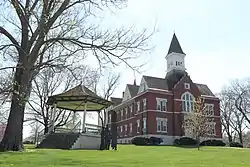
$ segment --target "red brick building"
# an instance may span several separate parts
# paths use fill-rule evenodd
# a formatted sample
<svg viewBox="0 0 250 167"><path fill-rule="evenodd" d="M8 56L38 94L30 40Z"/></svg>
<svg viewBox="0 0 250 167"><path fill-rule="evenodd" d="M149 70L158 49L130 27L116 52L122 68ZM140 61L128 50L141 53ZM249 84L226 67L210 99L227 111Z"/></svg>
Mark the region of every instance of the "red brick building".
<svg viewBox="0 0 250 167"><path fill-rule="evenodd" d="M182 49L175 34L174 33L168 53L166 57L167 63L167 72L165 78L160 78L149 76L143 76L139 85L133 84L127 84L127 85L122 98L110 98L114 105L109 108L108 117L108 123L115 122L117 123L117 129L118 143L129 143L133 137L140 136L150 137L153 136L162 138L164 142L163 144L167 144L171 145L175 139L183 136L187 136L187 132L183 130L182 125L184 114L188 112L191 112L194 105L195 98L202 97L205 99L205 104L211 117L214 117L214 121L210 122L212 131L210 137L211 138L222 138L220 115L219 100L210 90L207 85L203 84L194 83L185 68L185 54ZM111 113L115 111L116 118L111 118Z"/></svg>

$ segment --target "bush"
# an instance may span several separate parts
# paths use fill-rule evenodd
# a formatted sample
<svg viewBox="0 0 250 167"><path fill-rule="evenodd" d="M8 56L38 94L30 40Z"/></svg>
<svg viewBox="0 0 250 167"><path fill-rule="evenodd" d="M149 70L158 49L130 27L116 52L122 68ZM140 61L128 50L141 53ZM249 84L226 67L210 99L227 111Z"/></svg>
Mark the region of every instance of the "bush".
<svg viewBox="0 0 250 167"><path fill-rule="evenodd" d="M150 137L149 139L149 143L153 145L158 145L162 143L164 141L160 138L154 137Z"/></svg>
<svg viewBox="0 0 250 167"><path fill-rule="evenodd" d="M147 138L143 137L136 137L132 139L131 143L135 145L141 145L139 146L148 145L158 145L164 141L160 138L154 137Z"/></svg>
<svg viewBox="0 0 250 167"><path fill-rule="evenodd" d="M24 141L23 144L34 144L34 142L32 141Z"/></svg>
<svg viewBox="0 0 250 167"><path fill-rule="evenodd" d="M207 140L200 143L201 146L224 146L227 144L220 140Z"/></svg>
<svg viewBox="0 0 250 167"><path fill-rule="evenodd" d="M174 144L177 145L181 145L179 146L186 145L197 145L197 140L187 137L183 137L179 139L175 139Z"/></svg>
<svg viewBox="0 0 250 167"><path fill-rule="evenodd" d="M243 145L241 143L237 142L231 142L230 145L230 147L236 147L243 148Z"/></svg>
<svg viewBox="0 0 250 167"><path fill-rule="evenodd" d="M143 137L137 137L133 138L131 142L133 143L131 144L138 145L147 145L148 143L148 139Z"/></svg>

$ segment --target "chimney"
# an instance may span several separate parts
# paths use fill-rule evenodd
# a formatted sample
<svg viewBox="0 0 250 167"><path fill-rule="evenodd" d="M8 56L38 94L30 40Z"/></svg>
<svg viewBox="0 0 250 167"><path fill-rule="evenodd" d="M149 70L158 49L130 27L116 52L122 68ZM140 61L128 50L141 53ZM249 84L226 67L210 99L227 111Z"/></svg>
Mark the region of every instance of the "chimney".
<svg viewBox="0 0 250 167"><path fill-rule="evenodd" d="M123 90L122 97L124 97L124 93L125 93Z"/></svg>

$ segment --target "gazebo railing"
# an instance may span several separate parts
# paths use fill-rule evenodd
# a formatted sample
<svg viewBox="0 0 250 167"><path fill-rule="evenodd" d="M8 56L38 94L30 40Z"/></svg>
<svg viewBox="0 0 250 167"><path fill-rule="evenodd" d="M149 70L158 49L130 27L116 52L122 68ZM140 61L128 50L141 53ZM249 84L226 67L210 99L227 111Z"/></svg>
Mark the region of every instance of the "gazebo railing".
<svg viewBox="0 0 250 167"><path fill-rule="evenodd" d="M90 124L85 124L85 133L89 134L87 133L92 134L96 134L97 135L101 133L101 131L102 127L98 125Z"/></svg>
<svg viewBox="0 0 250 167"><path fill-rule="evenodd" d="M102 126L91 124L85 124L85 130L83 130L79 127L81 127L81 121L80 121L72 128L67 128L59 127L55 128L55 131L53 132L58 133L68 133L72 132L79 133L83 132L81 133L94 134L100 134L101 132Z"/></svg>

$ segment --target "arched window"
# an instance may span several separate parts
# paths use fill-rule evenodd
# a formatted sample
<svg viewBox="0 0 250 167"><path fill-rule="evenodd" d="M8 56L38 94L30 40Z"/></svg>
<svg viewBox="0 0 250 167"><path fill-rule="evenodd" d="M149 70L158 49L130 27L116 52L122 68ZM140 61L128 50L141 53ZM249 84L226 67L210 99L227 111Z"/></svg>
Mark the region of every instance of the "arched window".
<svg viewBox="0 0 250 167"><path fill-rule="evenodd" d="M194 97L191 93L187 92L183 93L181 97L182 103L182 111L186 112L190 112L193 111L194 107Z"/></svg>

